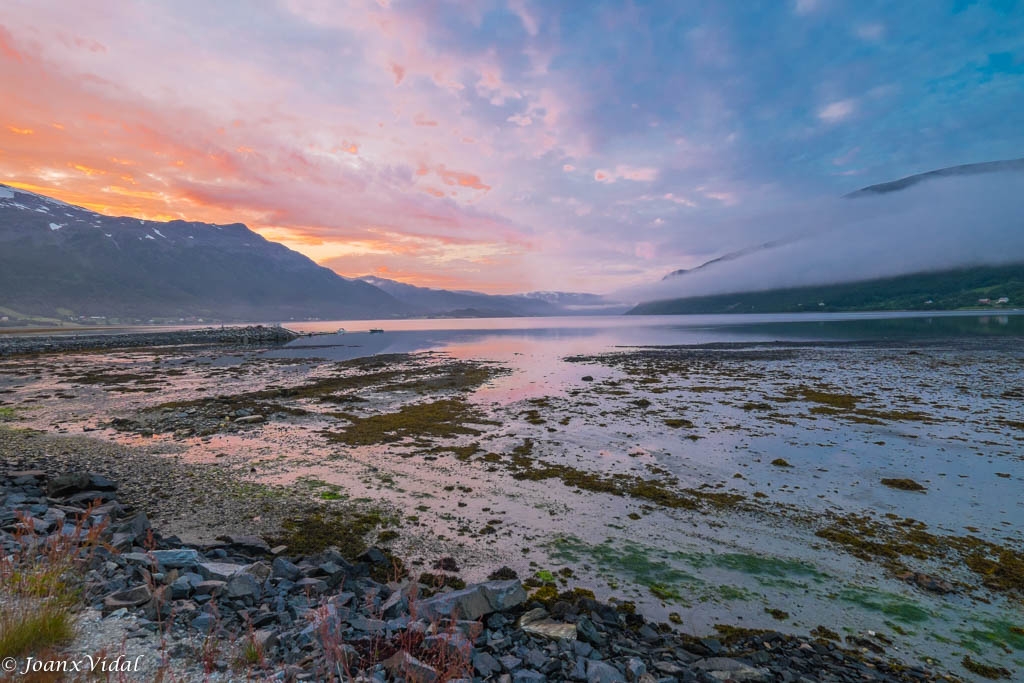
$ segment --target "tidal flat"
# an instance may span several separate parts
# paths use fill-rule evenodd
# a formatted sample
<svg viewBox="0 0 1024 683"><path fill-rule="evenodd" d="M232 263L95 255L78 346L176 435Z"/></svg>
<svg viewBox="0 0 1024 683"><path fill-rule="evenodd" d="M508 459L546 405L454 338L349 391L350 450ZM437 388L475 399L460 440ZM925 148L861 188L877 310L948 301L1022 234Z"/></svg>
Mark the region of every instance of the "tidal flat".
<svg viewBox="0 0 1024 683"><path fill-rule="evenodd" d="M963 337L874 341L745 341L683 346L588 346L566 338L539 346L520 336L425 345L431 349L357 357L369 334L326 335L280 348L161 348L11 357L0 362L0 428L86 436L183 463L309 505L281 520L283 538L316 515L327 520L337 506L366 505L377 512L363 519L368 541L389 549L417 571L446 556L455 557L467 582L482 580L495 568L507 564L540 590L580 587L700 636L742 628L816 634L854 648L883 647L888 655L964 674L962 658L1019 671L1024 669L1024 351L1020 337ZM217 534L178 515L182 538ZM274 498L264 499L268 517L274 517Z"/></svg>

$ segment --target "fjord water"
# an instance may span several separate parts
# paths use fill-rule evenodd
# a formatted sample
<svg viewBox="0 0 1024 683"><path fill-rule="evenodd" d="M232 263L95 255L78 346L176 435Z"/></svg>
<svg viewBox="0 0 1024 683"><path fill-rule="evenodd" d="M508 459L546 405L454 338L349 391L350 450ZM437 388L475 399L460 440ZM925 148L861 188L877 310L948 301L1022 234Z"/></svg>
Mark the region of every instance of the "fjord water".
<svg viewBox="0 0 1024 683"><path fill-rule="evenodd" d="M509 355L525 352L568 355L599 352L621 347L780 342L851 342L897 340L905 341L962 338L1024 337L1024 310L999 310L991 313L974 311L930 313L906 312L694 315L525 317L519 318L416 319L295 322L285 324L289 329L318 336L299 339L288 345L286 355L307 355L335 360L382 353L402 353L442 349L457 355L507 359ZM386 333L370 337L365 334L369 329L383 329ZM344 336L335 333L344 328Z"/></svg>

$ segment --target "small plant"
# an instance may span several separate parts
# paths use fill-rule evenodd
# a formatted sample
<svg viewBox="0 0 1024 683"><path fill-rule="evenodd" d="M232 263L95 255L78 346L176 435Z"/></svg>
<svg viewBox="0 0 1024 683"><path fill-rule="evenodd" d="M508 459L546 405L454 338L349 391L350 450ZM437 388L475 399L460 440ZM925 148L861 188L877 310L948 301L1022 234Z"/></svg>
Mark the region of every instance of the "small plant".
<svg viewBox="0 0 1024 683"><path fill-rule="evenodd" d="M82 570L88 563L95 548L101 544L100 537L106 523L95 524L87 530L85 525L96 506L90 506L76 521L73 533L60 533L44 536L35 529L33 518L20 512L15 537L18 550L10 556L0 557L0 591L7 599L0 611L0 652L7 656L36 655L74 639L74 609L79 603Z"/></svg>

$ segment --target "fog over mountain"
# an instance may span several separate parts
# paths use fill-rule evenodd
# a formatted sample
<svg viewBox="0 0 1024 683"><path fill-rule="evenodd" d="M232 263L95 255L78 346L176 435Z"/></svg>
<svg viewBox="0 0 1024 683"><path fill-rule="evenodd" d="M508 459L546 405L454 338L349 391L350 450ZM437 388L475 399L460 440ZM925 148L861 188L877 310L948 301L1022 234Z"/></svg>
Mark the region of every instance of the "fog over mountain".
<svg viewBox="0 0 1024 683"><path fill-rule="evenodd" d="M357 279L382 290L404 304L417 315L440 317L501 317L606 314L624 313L630 306L594 294L566 292L535 292L507 295L492 295L474 291L437 289L417 286L371 275L367 275Z"/></svg>
<svg viewBox="0 0 1024 683"><path fill-rule="evenodd" d="M978 265L997 265L1024 262L1024 159L944 169L869 187L840 198L795 206L783 211L744 220L707 226L707 231L730 235L757 235L756 245L735 245L735 249L723 249L723 257L688 270L678 271L658 282L615 293L617 298L644 301L866 280L911 273Z"/></svg>

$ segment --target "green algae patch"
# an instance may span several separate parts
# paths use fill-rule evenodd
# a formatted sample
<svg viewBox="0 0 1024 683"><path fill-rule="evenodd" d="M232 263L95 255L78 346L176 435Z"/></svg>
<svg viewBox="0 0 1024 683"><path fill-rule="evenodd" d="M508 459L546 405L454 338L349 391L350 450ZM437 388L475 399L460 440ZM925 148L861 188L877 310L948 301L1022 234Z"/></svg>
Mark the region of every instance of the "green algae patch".
<svg viewBox="0 0 1024 683"><path fill-rule="evenodd" d="M898 595L883 592L849 588L841 591L837 596L839 600L860 606L865 609L882 613L894 620L906 624L917 624L928 620L932 617L927 611L915 603Z"/></svg>
<svg viewBox="0 0 1024 683"><path fill-rule="evenodd" d="M666 602L688 605L687 595L695 595L707 586L705 582L699 578L671 565L664 557L659 557L657 550L629 542L618 544L608 541L595 545L587 544L575 537L559 537L545 545L552 557L560 561L576 563L585 558L595 562L602 574L626 578L638 585L645 587L656 597Z"/></svg>
<svg viewBox="0 0 1024 683"><path fill-rule="evenodd" d="M766 557L742 553L725 553L721 554L694 554L680 555L692 566L698 570L713 567L733 571L754 577L759 584L766 586L795 587L806 587L805 583L794 581L793 577L810 580L816 583L824 583L829 577L810 564L805 562L772 557Z"/></svg>
<svg viewBox="0 0 1024 683"><path fill-rule="evenodd" d="M443 399L432 402L405 405L393 412L373 414L366 417L347 415L350 424L340 432L327 430L320 432L331 441L353 446L362 446L396 442L406 438L421 438L425 437L448 438L466 435L478 436L483 432L467 425L472 424L482 425L494 423L485 418L478 408L463 399Z"/></svg>
<svg viewBox="0 0 1024 683"><path fill-rule="evenodd" d="M726 584L722 584L713 587L707 591L704 592L703 596L709 599L714 600L736 601L741 600L747 601L755 599L759 596L755 593L744 588Z"/></svg>
<svg viewBox="0 0 1024 683"><path fill-rule="evenodd" d="M956 632L960 637L960 644L967 649L977 654L983 654L986 649L997 648L1003 652L1024 651L1024 628L1004 620L990 619L978 621L970 630L957 630Z"/></svg>
<svg viewBox="0 0 1024 683"><path fill-rule="evenodd" d="M927 491L926 487L911 479L907 478L884 478L879 482L883 485L895 489L904 491L921 492Z"/></svg>

